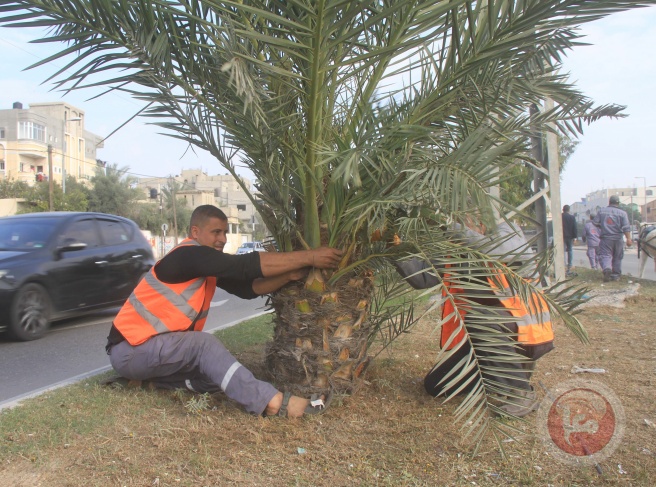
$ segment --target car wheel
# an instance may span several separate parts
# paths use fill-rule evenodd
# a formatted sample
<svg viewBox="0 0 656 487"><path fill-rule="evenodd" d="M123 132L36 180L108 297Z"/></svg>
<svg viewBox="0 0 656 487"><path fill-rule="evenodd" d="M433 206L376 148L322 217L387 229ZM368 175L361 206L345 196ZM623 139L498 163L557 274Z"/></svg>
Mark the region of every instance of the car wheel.
<svg viewBox="0 0 656 487"><path fill-rule="evenodd" d="M27 284L18 291L12 307L11 321L9 329L10 333L17 339L23 341L35 340L42 337L48 330L50 326L51 305L50 300L46 291L43 287L37 284Z"/></svg>

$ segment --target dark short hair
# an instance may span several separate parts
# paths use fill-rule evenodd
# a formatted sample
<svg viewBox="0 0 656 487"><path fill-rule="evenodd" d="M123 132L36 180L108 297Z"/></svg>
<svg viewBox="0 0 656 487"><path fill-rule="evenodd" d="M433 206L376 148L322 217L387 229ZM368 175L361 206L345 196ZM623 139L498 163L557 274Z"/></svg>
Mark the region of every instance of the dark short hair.
<svg viewBox="0 0 656 487"><path fill-rule="evenodd" d="M569 212L570 210L570 205L564 205L563 207L563 211L565 212Z"/></svg>
<svg viewBox="0 0 656 487"><path fill-rule="evenodd" d="M227 221L227 217L224 212L217 207L213 205L201 205L196 207L192 213L190 220L190 230L192 226L202 227L206 223L208 219L213 218L217 218L224 221Z"/></svg>
<svg viewBox="0 0 656 487"><path fill-rule="evenodd" d="M619 204L620 202L619 196L615 195L611 195L609 199L609 204Z"/></svg>

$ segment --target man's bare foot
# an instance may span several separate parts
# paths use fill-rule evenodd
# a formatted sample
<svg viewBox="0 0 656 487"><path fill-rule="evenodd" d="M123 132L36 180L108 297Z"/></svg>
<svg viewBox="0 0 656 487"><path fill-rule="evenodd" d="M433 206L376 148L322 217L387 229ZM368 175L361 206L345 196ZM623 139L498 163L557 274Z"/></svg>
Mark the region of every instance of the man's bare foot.
<svg viewBox="0 0 656 487"><path fill-rule="evenodd" d="M286 408L286 416L289 418L298 418L302 417L306 409L310 404L310 400L291 395ZM282 407L284 397L282 392L278 392L270 401L265 409L264 414L267 416L277 415ZM320 397L325 401L325 395Z"/></svg>

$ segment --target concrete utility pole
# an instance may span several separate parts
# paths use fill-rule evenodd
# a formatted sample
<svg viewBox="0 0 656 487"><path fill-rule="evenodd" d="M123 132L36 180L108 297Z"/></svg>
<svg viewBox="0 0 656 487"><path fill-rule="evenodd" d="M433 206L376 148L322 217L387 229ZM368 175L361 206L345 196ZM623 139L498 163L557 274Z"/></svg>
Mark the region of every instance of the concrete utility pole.
<svg viewBox="0 0 656 487"><path fill-rule="evenodd" d="M647 198L646 187L647 189L646 182L646 177L634 177L637 179L642 179L643 181L644 201L644 219L642 216L642 208L641 211L641 218L642 222L646 222L647 220Z"/></svg>
<svg viewBox="0 0 656 487"><path fill-rule="evenodd" d="M178 246L178 233L177 218L176 195L176 186L177 182L171 177L170 179L170 184L172 199L173 221L174 227L175 245Z"/></svg>
<svg viewBox="0 0 656 487"><path fill-rule="evenodd" d="M553 237L555 250L554 265L555 280L559 281L566 277L566 273L564 259L564 243L561 213L560 174L560 166L558 144L558 138L555 132L556 128L554 124L550 124L551 130L547 132L546 136L547 142L547 165L549 176L550 200L551 206ZM544 110L547 111L554 109L554 103L552 98L546 98L544 102Z"/></svg>
<svg viewBox="0 0 656 487"><path fill-rule="evenodd" d="M52 158L53 148L51 144L48 144L47 151L48 149L48 167L49 175L48 173L49 191L49 210L50 212L54 211L53 191L54 191L53 173Z"/></svg>
<svg viewBox="0 0 656 487"><path fill-rule="evenodd" d="M541 196L534 200L536 219L539 226L538 232L537 249L540 254L547 249L548 245L547 213L546 208L546 198L545 177L548 173L543 169L545 166L543 154L542 132L533 127L531 137L532 153L533 159L540 164L541 168L533 168L534 178L534 196ZM536 105L531 105L529 111L532 119L538 115L539 110Z"/></svg>
<svg viewBox="0 0 656 487"><path fill-rule="evenodd" d="M82 120L82 118L78 117L68 119L64 119L63 135L62 142L62 190L65 195L66 191L66 158L68 150L66 137L66 133L68 128L68 122L78 122Z"/></svg>

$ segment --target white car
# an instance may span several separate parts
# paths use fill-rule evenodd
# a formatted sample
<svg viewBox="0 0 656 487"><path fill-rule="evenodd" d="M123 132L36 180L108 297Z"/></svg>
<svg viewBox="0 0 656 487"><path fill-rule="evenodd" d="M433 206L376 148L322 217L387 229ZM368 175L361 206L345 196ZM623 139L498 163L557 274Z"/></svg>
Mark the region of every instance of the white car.
<svg viewBox="0 0 656 487"><path fill-rule="evenodd" d="M245 242L236 250L236 255L239 255L254 252L264 252L265 250L261 242L257 241L252 242Z"/></svg>

